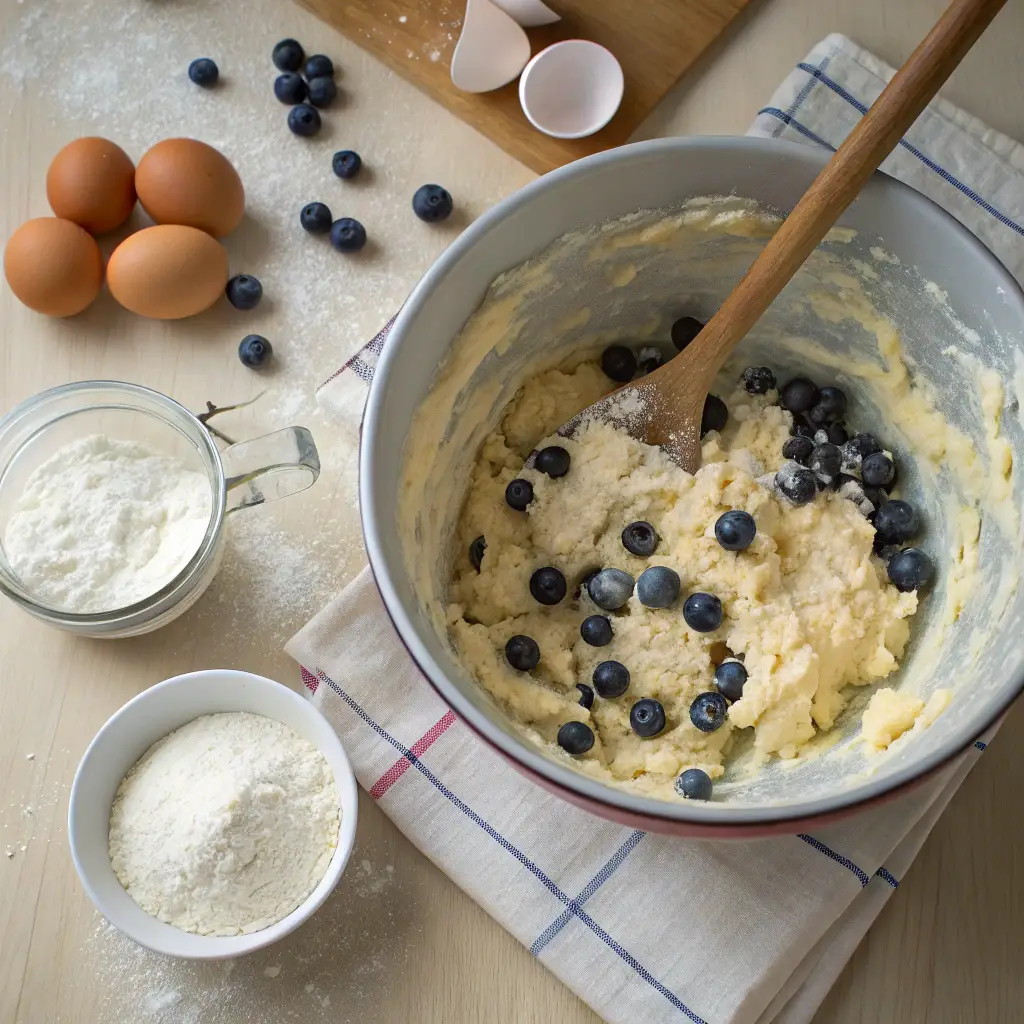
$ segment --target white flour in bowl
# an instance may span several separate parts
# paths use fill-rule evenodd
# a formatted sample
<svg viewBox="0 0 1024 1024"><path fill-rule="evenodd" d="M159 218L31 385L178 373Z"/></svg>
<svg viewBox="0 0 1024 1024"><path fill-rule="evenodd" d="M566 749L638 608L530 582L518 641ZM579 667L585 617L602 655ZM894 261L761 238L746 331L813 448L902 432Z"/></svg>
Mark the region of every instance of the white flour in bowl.
<svg viewBox="0 0 1024 1024"><path fill-rule="evenodd" d="M132 768L119 787L111 809L109 847L112 867L122 885L144 911L187 932L208 935L244 934L264 929L290 914L323 878L338 842L340 813L337 787L327 761L312 744L281 723L259 715L239 712L201 716L154 744Z"/></svg>

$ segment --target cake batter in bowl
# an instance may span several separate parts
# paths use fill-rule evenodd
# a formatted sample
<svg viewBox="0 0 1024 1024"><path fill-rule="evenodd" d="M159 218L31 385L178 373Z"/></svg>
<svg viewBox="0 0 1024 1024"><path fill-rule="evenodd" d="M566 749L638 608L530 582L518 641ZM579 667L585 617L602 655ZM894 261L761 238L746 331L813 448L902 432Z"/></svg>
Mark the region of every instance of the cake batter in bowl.
<svg viewBox="0 0 1024 1024"><path fill-rule="evenodd" d="M683 314L707 320L828 156L776 140L726 139L658 140L599 155L545 176L482 217L449 249L418 286L395 326L377 371L367 408L361 457L362 503L368 553L387 607L411 654L440 693L473 728L542 784L602 815L650 829L711 836L793 831L892 793L942 766L993 723L1022 688L1024 652L1018 642L1024 606L1018 585L1022 564L1019 481L1013 465L1024 447L1015 381L1024 378L1024 300L1017 285L981 244L926 198L879 174L739 349L721 377L719 394L732 394L744 365L770 365L781 382L797 375L840 386L850 396L849 425L875 433L900 466L899 494L921 509L926 525L920 543L936 564L936 578L910 622L909 643L891 645L901 667L856 680L890 687L861 726L872 686L842 689L831 728L798 729L798 743L758 744L758 719L785 709L769 706L738 720L711 801L681 800L659 781L658 764L637 763L635 772L607 772L600 760L577 760L558 747L532 696L555 703L555 719L573 707L573 656L565 654L566 678L524 681L496 657L495 672L523 686L488 685L488 670L469 644L488 597L467 614L464 518L474 465L512 463L576 411L556 377L567 379L612 343L667 346L670 325ZM508 407L533 387L539 399L523 415ZM494 463L493 438L520 433ZM684 755L662 767L665 780L688 762ZM553 388L537 390L535 382L547 372ZM823 557L823 574L838 563ZM527 550L522 573L534 568Z"/></svg>

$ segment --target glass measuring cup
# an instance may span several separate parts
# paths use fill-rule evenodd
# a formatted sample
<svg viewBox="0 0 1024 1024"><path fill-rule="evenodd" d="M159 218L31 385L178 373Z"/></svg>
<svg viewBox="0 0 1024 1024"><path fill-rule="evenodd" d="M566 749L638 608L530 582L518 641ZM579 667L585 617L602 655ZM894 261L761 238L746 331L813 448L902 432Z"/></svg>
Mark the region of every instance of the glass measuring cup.
<svg viewBox="0 0 1024 1024"><path fill-rule="evenodd" d="M223 553L225 516L240 509L285 497L310 487L319 476L320 462L312 435L303 427L290 427L219 450L205 427L192 413L166 395L134 384L112 381L85 381L55 387L24 401L0 420L0 591L36 618L67 631L96 638L122 638L150 632L174 620L195 603L213 579ZM65 444L94 433L140 442L160 454L173 456L207 477L211 492L211 514L202 541L183 568L157 592L129 606L84 614L48 604L27 590L12 568L2 544L7 525L30 474Z"/></svg>

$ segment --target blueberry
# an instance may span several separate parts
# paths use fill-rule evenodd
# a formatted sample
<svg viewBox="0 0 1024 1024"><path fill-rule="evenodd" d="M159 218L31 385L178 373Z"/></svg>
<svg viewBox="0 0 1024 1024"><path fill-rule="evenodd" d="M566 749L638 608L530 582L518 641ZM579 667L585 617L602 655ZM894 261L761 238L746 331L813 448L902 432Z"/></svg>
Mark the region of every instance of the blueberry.
<svg viewBox="0 0 1024 1024"><path fill-rule="evenodd" d="M236 275L229 280L226 287L226 294L229 301L235 308L242 310L250 310L256 307L262 299L263 290L260 281L251 275Z"/></svg>
<svg viewBox="0 0 1024 1024"><path fill-rule="evenodd" d="M874 507L878 511L889 499L888 495L884 489L879 487L866 486L862 484L862 488L867 499Z"/></svg>
<svg viewBox="0 0 1024 1024"><path fill-rule="evenodd" d="M280 102L290 105L296 105L304 101L308 93L306 84L300 75L287 71L276 78L274 84L274 95Z"/></svg>
<svg viewBox="0 0 1024 1024"><path fill-rule="evenodd" d="M803 437L813 440L817 431L814 426L806 423L794 423L791 429L791 435Z"/></svg>
<svg viewBox="0 0 1024 1024"><path fill-rule="evenodd" d="M559 478L564 476L568 473L571 461L569 453L563 448L559 446L548 446L538 452L534 464L536 470L552 478Z"/></svg>
<svg viewBox="0 0 1024 1024"><path fill-rule="evenodd" d="M776 378L772 370L765 366L752 366L746 368L741 375L741 380L747 392L751 394L763 395L776 388L777 384Z"/></svg>
<svg viewBox="0 0 1024 1024"><path fill-rule="evenodd" d="M931 581L934 571L932 562L929 556L919 549L911 547L897 552L888 560L887 571L890 580L896 588L902 592L914 591L926 585Z"/></svg>
<svg viewBox="0 0 1024 1024"><path fill-rule="evenodd" d="M607 568L600 571L587 582L587 591L592 601L601 608L607 610L617 610L626 605L633 593L634 583L633 577L624 571L614 568Z"/></svg>
<svg viewBox="0 0 1024 1024"><path fill-rule="evenodd" d="M642 698L635 703L630 710L630 724L635 734L644 738L649 738L657 735L665 729L666 719L664 708L660 702L652 698Z"/></svg>
<svg viewBox="0 0 1024 1024"><path fill-rule="evenodd" d="M845 426L841 423L834 423L828 425L826 429L826 435L829 442L834 445L841 446L847 442L849 438L848 432Z"/></svg>
<svg viewBox="0 0 1024 1024"><path fill-rule="evenodd" d="M600 647L608 645L613 637L613 629L610 621L606 616L598 615L591 615L584 619L580 627L580 634L585 643L591 646Z"/></svg>
<svg viewBox="0 0 1024 1024"><path fill-rule="evenodd" d="M651 566L640 575L636 583L636 594L640 603L649 608L668 608L678 599L681 587L680 576L673 570L664 566Z"/></svg>
<svg viewBox="0 0 1024 1024"><path fill-rule="evenodd" d="M426 222L434 222L447 219L453 211L454 206L452 198L449 192L441 186L434 184L428 184L420 187L413 196L412 203L413 210L417 217Z"/></svg>
<svg viewBox="0 0 1024 1024"><path fill-rule="evenodd" d="M627 668L619 662L613 661L606 661L598 664L595 668L592 675L592 682L597 694L606 699L617 698L627 691L630 679L630 674Z"/></svg>
<svg viewBox="0 0 1024 1024"><path fill-rule="evenodd" d="M564 598L567 592L567 584L563 573L554 567L546 566L537 570L532 574L529 585L531 594L539 603L550 606L557 604Z"/></svg>
<svg viewBox="0 0 1024 1024"><path fill-rule="evenodd" d="M684 619L690 628L699 632L710 632L718 629L723 620L723 613L721 601L718 597L704 592L697 592L690 595L684 603L683 612Z"/></svg>
<svg viewBox="0 0 1024 1024"><path fill-rule="evenodd" d="M255 369L260 367L270 359L273 350L270 342L262 336L252 334L245 337L240 343L238 353L241 362L248 367Z"/></svg>
<svg viewBox="0 0 1024 1024"><path fill-rule="evenodd" d="M637 357L638 361L638 370L642 375L646 375L657 369L664 364L665 360L664 356L660 349L653 347L645 347L640 349Z"/></svg>
<svg viewBox="0 0 1024 1024"><path fill-rule="evenodd" d="M815 447L813 440L809 437L802 435L797 435L786 441L782 449L783 457L806 466Z"/></svg>
<svg viewBox="0 0 1024 1024"><path fill-rule="evenodd" d="M576 721L570 721L561 726L557 735L557 741L560 747L570 754L576 756L586 753L594 746L595 738L592 729L584 723Z"/></svg>
<svg viewBox="0 0 1024 1024"><path fill-rule="evenodd" d="M577 683L576 687L579 692L578 704L586 709L590 709L593 705L595 697L594 691L591 686L583 683Z"/></svg>
<svg viewBox="0 0 1024 1024"><path fill-rule="evenodd" d="M313 234L326 234L330 232L333 219L330 209L323 202L312 202L303 207L300 213L300 223L305 230Z"/></svg>
<svg viewBox="0 0 1024 1024"><path fill-rule="evenodd" d="M367 239L365 228L359 221L348 217L338 218L331 226L330 233L330 240L333 247L342 253L352 253L357 252L365 246Z"/></svg>
<svg viewBox="0 0 1024 1024"><path fill-rule="evenodd" d="M844 418L847 408L847 399L845 394L841 389L831 386L827 386L820 389L817 401L808 411L808 417L812 423L822 426L840 421Z"/></svg>
<svg viewBox="0 0 1024 1024"><path fill-rule="evenodd" d="M715 670L715 683L718 690L728 701L734 702L742 698L744 685L748 677L747 671L743 663L735 660L723 661Z"/></svg>
<svg viewBox="0 0 1024 1024"><path fill-rule="evenodd" d="M916 509L908 503L902 500L894 499L883 504L878 508L875 519L875 527L877 535L884 544L900 544L912 539L917 533L920 527L920 518Z"/></svg>
<svg viewBox="0 0 1024 1024"><path fill-rule="evenodd" d="M727 717L728 705L726 698L720 693L711 691L700 694L695 698L690 707L689 713L691 721L696 728L703 732L709 733L715 731L723 725Z"/></svg>
<svg viewBox="0 0 1024 1024"><path fill-rule="evenodd" d="M311 78L308 82L308 97L311 104L318 108L325 108L331 105L337 95L337 87L332 77L322 76Z"/></svg>
<svg viewBox="0 0 1024 1024"><path fill-rule="evenodd" d="M878 487L886 487L892 483L895 477L895 466L892 459L883 452L876 452L863 459L861 466L861 476L864 483L869 486Z"/></svg>
<svg viewBox="0 0 1024 1024"><path fill-rule="evenodd" d="M358 174L362 166L362 159L356 152L349 150L335 152L332 158L332 168L335 175L342 179L352 179Z"/></svg>
<svg viewBox="0 0 1024 1024"><path fill-rule="evenodd" d="M520 671L529 671L536 667L540 659L540 650L535 640L525 635L514 635L507 642L505 646L505 655L508 662L512 667Z"/></svg>
<svg viewBox="0 0 1024 1024"><path fill-rule="evenodd" d="M621 535L621 541L626 550L639 557L648 557L653 554L659 544L659 537L651 524L645 521L635 521L624 528Z"/></svg>
<svg viewBox="0 0 1024 1024"><path fill-rule="evenodd" d="M637 369L637 362L634 353L627 347L620 345L612 345L603 351L601 357L601 367L605 374L613 380L622 383L631 381Z"/></svg>
<svg viewBox="0 0 1024 1024"><path fill-rule="evenodd" d="M675 782L675 789L676 793L686 799L706 801L710 799L712 794L712 782L709 776L702 769L692 768L682 772Z"/></svg>
<svg viewBox="0 0 1024 1024"><path fill-rule="evenodd" d="M188 76L193 83L206 88L212 87L217 83L219 76L219 70L217 65L211 58L198 58L191 62L188 69Z"/></svg>
<svg viewBox="0 0 1024 1024"><path fill-rule="evenodd" d="M875 438L871 435L867 433L857 433L847 442L850 447L851 452L855 450L863 458L881 451L881 447Z"/></svg>
<svg viewBox="0 0 1024 1024"><path fill-rule="evenodd" d="M297 72L302 65L305 55L302 47L295 39L287 38L276 44L272 52L272 62L282 72Z"/></svg>
<svg viewBox="0 0 1024 1024"><path fill-rule="evenodd" d="M817 492L816 478L812 471L794 462L786 462L775 475L775 486L778 491L793 504L800 505L806 504L813 500Z"/></svg>
<svg viewBox="0 0 1024 1024"><path fill-rule="evenodd" d="M734 551L741 551L746 549L752 544L756 534L756 523L752 515L742 510L730 510L719 517L715 524L715 536L721 546L727 550Z"/></svg>
<svg viewBox="0 0 1024 1024"><path fill-rule="evenodd" d="M815 384L808 379L799 377L791 380L783 387L780 393L780 403L783 408L793 413L804 413L811 409L818 400L819 392Z"/></svg>
<svg viewBox="0 0 1024 1024"><path fill-rule="evenodd" d="M320 130L322 124L319 112L312 106L307 103L301 103L291 109L287 119L288 127L294 134L305 137L315 136Z"/></svg>
<svg viewBox="0 0 1024 1024"><path fill-rule="evenodd" d="M518 478L511 481L507 486L505 492L505 500L510 507L518 511L525 511L528 505L532 502L534 495L532 484L527 480Z"/></svg>
<svg viewBox="0 0 1024 1024"><path fill-rule="evenodd" d="M487 545L484 535L482 535L474 539L469 548L469 554L470 562L477 571L480 572L483 558Z"/></svg>
<svg viewBox="0 0 1024 1024"><path fill-rule="evenodd" d="M317 78L324 77L333 78L335 70L332 60L328 57L321 54L311 56L307 59L303 71L304 76L309 82Z"/></svg>
<svg viewBox="0 0 1024 1024"><path fill-rule="evenodd" d="M842 452L836 445L826 442L814 447L807 466L817 479L827 485L831 484L840 474L842 463Z"/></svg>
<svg viewBox="0 0 1024 1024"><path fill-rule="evenodd" d="M673 323L671 329L671 339L676 349L682 351L699 333L705 325L694 317L684 316Z"/></svg>
<svg viewBox="0 0 1024 1024"><path fill-rule="evenodd" d="M701 436L712 430L720 431L724 428L728 420L728 409L724 402L716 396L709 394L706 399L703 409L701 425Z"/></svg>

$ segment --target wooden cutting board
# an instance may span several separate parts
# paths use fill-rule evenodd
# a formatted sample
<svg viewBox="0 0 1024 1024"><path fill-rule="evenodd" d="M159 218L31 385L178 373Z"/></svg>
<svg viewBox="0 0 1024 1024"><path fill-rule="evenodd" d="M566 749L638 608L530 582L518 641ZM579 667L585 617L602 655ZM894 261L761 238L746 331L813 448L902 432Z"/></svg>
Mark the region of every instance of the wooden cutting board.
<svg viewBox="0 0 1024 1024"><path fill-rule="evenodd" d="M303 4L539 174L583 156L623 144L693 62L745 7L750 0L546 0L550 8L562 16L560 23L528 30L534 54L559 39L586 38L608 47L622 64L625 76L625 94L619 111L606 128L585 140L558 140L544 135L531 126L520 109L516 82L488 94L467 94L455 88L449 76L451 57L461 29L465 0L300 0Z"/></svg>

